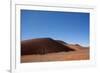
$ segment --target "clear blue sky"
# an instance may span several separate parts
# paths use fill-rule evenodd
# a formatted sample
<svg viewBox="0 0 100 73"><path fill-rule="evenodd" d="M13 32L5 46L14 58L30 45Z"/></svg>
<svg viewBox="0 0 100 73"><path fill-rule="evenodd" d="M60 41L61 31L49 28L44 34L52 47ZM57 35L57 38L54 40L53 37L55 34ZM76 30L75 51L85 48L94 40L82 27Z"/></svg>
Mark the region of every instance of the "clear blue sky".
<svg viewBox="0 0 100 73"><path fill-rule="evenodd" d="M89 46L89 13L85 13L71 12L64 12L48 11L44 11L28 10L21 10L21 40L25 40L35 38L41 38L48 37L58 40L62 40L68 43L75 44L77 43L78 44L85 46Z"/></svg>

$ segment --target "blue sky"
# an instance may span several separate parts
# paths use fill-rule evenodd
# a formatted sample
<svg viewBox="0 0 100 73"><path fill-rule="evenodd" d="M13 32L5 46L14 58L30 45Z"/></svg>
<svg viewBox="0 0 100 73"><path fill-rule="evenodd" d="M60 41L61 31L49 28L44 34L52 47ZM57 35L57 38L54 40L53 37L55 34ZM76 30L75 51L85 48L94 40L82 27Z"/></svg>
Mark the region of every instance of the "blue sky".
<svg viewBox="0 0 100 73"><path fill-rule="evenodd" d="M24 40L36 38L41 38L48 37L58 40L62 40L68 43L75 44L79 44L85 46L89 46L89 13L85 13L71 12L62 12L50 11L46 11L30 10L21 10L21 40Z"/></svg>

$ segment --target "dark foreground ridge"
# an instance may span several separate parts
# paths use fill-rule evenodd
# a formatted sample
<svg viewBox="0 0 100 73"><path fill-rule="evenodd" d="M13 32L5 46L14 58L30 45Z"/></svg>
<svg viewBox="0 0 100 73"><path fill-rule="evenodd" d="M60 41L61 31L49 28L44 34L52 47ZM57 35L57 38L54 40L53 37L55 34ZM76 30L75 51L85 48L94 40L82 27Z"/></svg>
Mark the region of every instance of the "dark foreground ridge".
<svg viewBox="0 0 100 73"><path fill-rule="evenodd" d="M49 53L62 52L74 51L75 50L71 48L67 46L66 46L62 43L60 43L57 41L50 38L36 38L38 39L33 39L21 41L21 55L26 55L39 54L45 54Z"/></svg>

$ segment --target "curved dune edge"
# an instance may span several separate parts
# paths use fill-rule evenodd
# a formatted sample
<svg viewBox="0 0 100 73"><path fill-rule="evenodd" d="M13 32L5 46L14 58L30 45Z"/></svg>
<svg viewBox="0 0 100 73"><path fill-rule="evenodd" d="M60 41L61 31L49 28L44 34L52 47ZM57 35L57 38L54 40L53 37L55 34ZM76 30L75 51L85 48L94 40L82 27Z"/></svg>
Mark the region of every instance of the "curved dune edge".
<svg viewBox="0 0 100 73"><path fill-rule="evenodd" d="M89 53L89 49L84 49L75 51L67 52L63 52L55 53L51 53L43 55L27 55L21 56L21 63L35 62L42 62L55 61L66 61L79 60L89 60L89 55L90 57Z"/></svg>

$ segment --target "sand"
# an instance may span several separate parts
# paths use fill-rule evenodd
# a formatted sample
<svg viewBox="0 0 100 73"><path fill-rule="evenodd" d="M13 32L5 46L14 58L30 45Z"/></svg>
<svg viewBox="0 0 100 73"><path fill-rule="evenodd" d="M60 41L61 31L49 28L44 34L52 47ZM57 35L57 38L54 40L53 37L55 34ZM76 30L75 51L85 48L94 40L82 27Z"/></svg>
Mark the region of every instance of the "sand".
<svg viewBox="0 0 100 73"><path fill-rule="evenodd" d="M21 56L21 63L35 62L41 62L54 61L66 61L79 60L89 60L89 49L87 48L83 48L81 49L82 48L75 50L77 51L64 52L54 53L50 53L43 55L27 55ZM71 47L72 47L72 46L71 45Z"/></svg>
<svg viewBox="0 0 100 73"><path fill-rule="evenodd" d="M66 61L81 60L89 60L89 55L90 57L89 52L89 47L84 47L78 44L70 44L63 42L65 41L59 40L60 41L56 40L55 40L51 38L35 38L37 39L32 39L21 41L21 61L22 63L35 62L41 62L56 61Z"/></svg>

